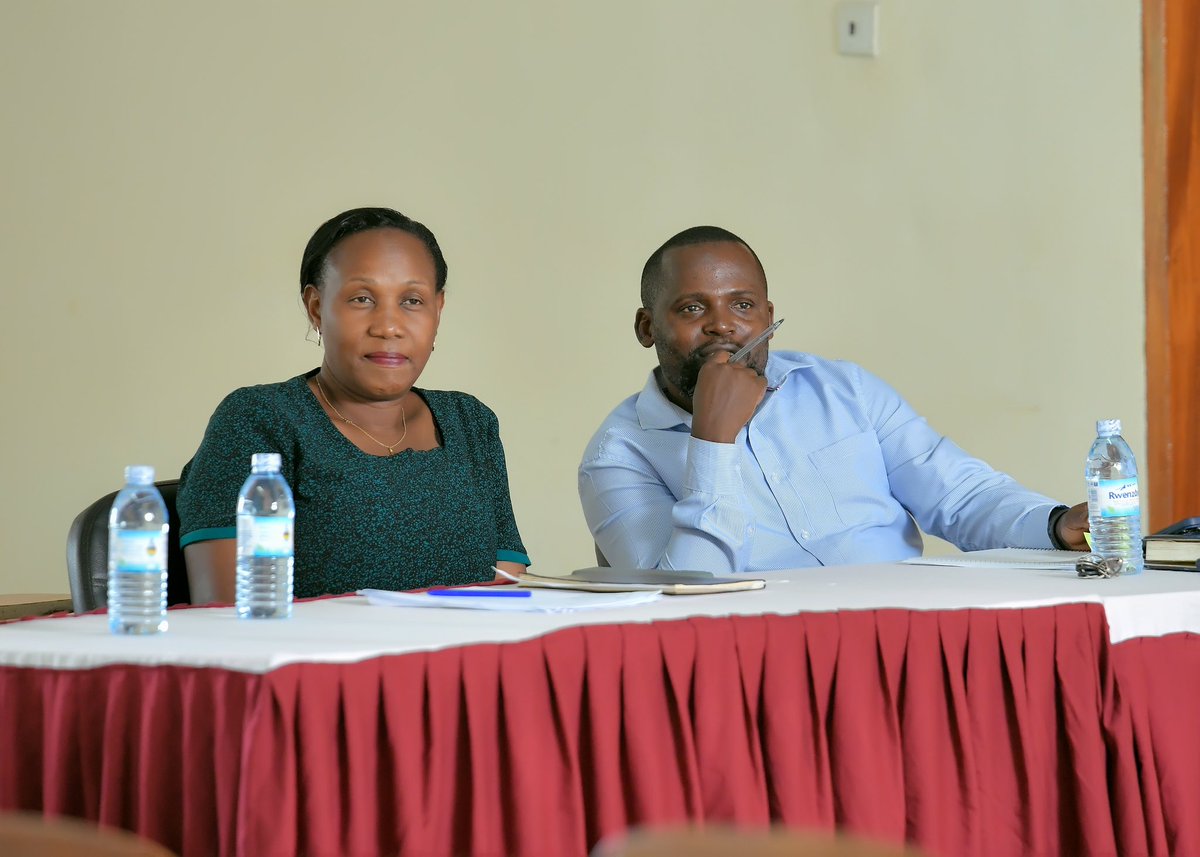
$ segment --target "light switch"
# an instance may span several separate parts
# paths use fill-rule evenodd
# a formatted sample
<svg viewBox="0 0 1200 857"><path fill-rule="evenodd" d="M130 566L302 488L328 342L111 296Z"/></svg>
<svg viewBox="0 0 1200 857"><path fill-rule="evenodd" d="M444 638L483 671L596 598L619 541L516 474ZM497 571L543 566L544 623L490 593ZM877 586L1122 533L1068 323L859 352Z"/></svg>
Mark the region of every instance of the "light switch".
<svg viewBox="0 0 1200 857"><path fill-rule="evenodd" d="M839 53L846 55L863 56L878 56L879 52L878 36L879 22L879 3L860 0L842 0L836 9L837 40Z"/></svg>

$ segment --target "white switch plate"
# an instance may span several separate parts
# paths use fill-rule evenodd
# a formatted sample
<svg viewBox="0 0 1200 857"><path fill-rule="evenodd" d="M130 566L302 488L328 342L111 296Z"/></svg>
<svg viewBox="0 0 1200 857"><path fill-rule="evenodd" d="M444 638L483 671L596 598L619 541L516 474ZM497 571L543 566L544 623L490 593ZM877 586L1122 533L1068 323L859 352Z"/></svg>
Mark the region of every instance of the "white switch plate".
<svg viewBox="0 0 1200 857"><path fill-rule="evenodd" d="M879 3L860 0L844 0L836 7L836 16L838 52L845 55L866 56L878 56Z"/></svg>

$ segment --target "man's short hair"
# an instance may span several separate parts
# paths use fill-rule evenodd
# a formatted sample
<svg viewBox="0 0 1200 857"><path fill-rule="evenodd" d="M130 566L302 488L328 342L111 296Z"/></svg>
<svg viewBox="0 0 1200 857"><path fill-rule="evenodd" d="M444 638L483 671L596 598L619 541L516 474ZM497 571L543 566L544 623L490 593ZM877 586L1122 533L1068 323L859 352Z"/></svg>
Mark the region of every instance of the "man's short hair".
<svg viewBox="0 0 1200 857"><path fill-rule="evenodd" d="M706 225L692 227L682 231L670 238L651 254L644 267L641 278L641 296L642 306L648 309L652 309L660 294L664 284L663 261L665 254L670 250L680 247L707 243L736 242L747 248L757 262L765 282L765 270L755 251L745 241L735 234L721 227Z"/></svg>

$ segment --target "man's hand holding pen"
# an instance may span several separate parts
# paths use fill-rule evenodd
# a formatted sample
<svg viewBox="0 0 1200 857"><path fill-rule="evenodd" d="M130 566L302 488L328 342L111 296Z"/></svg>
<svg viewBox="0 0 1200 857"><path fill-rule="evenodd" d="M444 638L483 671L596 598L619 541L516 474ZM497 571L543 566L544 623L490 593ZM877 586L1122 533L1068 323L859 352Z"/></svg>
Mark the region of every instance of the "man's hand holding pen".
<svg viewBox="0 0 1200 857"><path fill-rule="evenodd" d="M767 385L765 377L743 363L733 363L729 351L717 351L707 361L700 370L692 402L692 437L719 443L733 443L741 429L749 420L764 397Z"/></svg>
<svg viewBox="0 0 1200 857"><path fill-rule="evenodd" d="M758 347L767 341L782 323L781 318L752 339L731 355L726 351L716 351L701 368L692 400L693 423L692 435L700 439L721 443L733 443L741 429L749 420L765 395L767 384L765 377L757 370L745 364L746 358Z"/></svg>

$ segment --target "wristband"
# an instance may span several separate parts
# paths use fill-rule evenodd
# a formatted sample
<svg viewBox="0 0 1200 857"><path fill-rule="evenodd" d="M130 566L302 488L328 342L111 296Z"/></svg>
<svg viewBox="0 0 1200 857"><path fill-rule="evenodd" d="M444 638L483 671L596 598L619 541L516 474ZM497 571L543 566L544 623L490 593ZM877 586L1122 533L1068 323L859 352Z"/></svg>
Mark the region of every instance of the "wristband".
<svg viewBox="0 0 1200 857"><path fill-rule="evenodd" d="M1054 548L1062 550L1067 550L1071 549L1059 536L1057 530L1057 525L1064 514L1068 511L1069 507L1065 505L1059 505L1050 511L1048 518L1047 531L1048 536L1051 543Z"/></svg>

